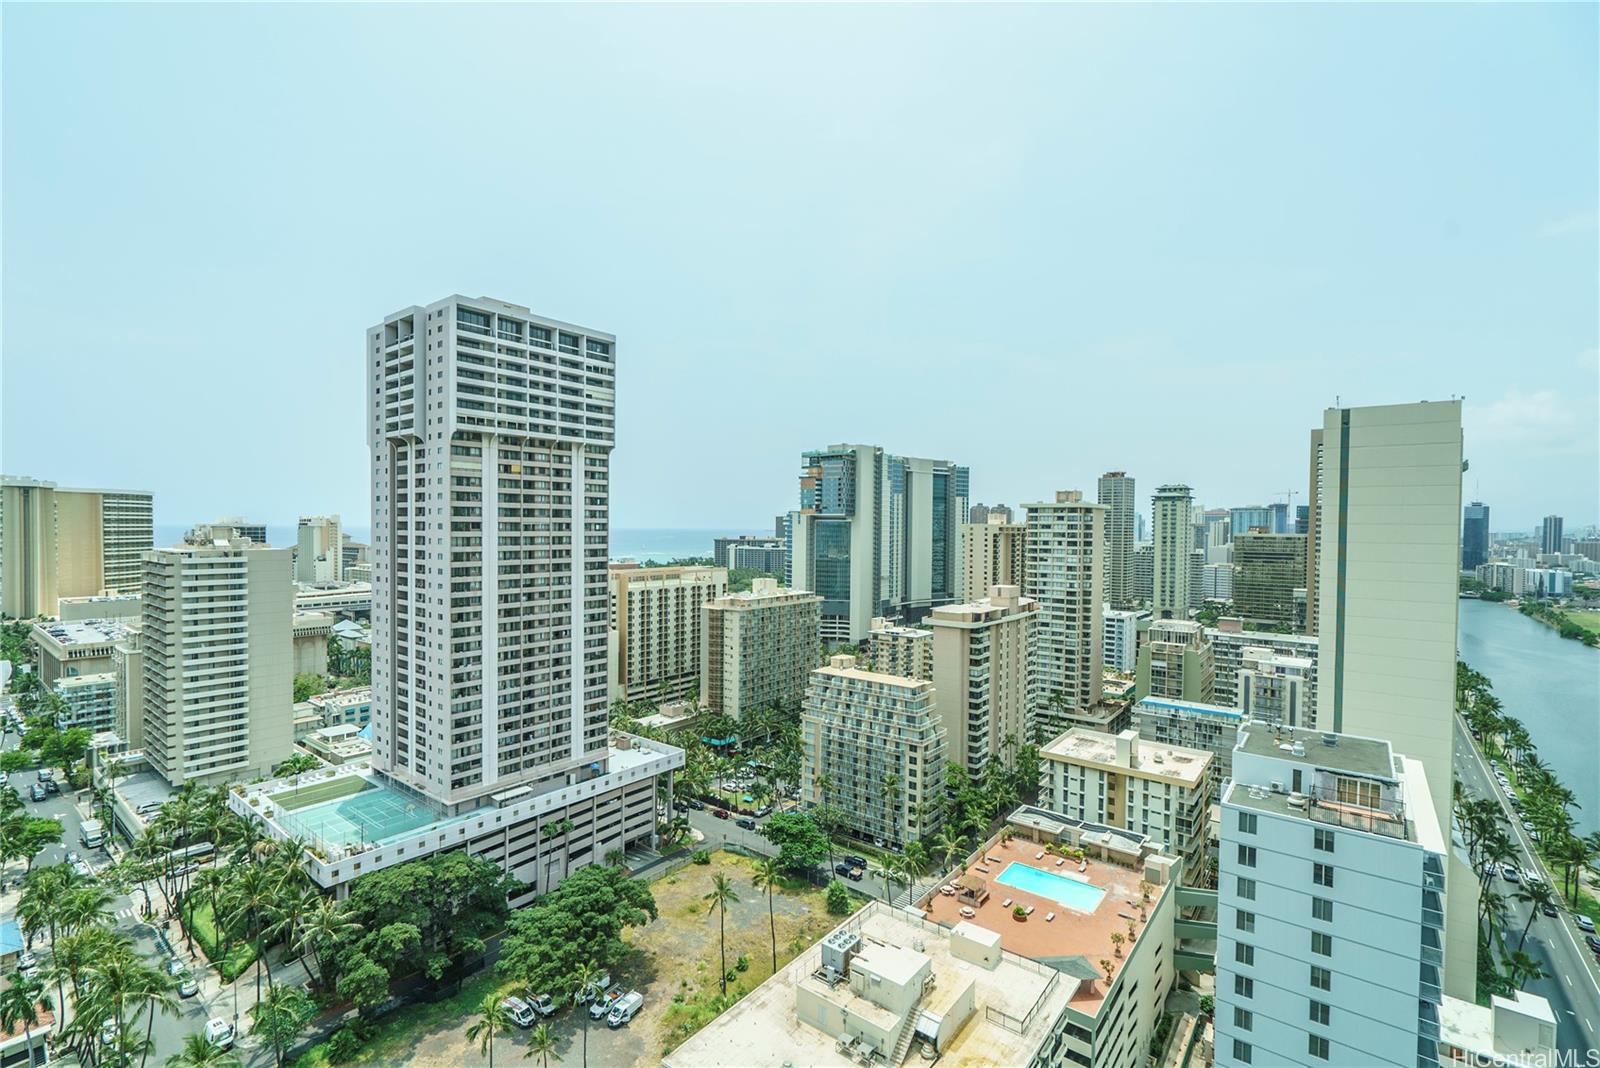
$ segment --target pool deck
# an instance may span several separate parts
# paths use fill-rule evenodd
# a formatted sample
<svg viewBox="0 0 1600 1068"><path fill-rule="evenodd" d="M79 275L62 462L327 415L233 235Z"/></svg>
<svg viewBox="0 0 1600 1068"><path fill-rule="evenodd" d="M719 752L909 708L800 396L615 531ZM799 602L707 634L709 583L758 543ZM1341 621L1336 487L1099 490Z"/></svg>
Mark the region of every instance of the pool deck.
<svg viewBox="0 0 1600 1068"><path fill-rule="evenodd" d="M975 917L961 916L962 899L940 893L937 887L921 905L930 920L949 928L964 919L1001 935L1003 949L1036 960L1081 956L1097 969L1102 959L1112 960L1114 977L1132 946L1123 945L1123 958L1116 957L1110 935L1116 932L1126 936L1129 916L1134 919L1138 937L1143 937L1144 925L1137 922L1142 872L1101 860L1090 859L1081 878L1107 893L1093 913L1080 912L1047 898L997 882L994 878L1013 862L1065 877L1079 877L1076 861L1068 860L1057 868L1055 855L1048 853L1038 860L1042 845L1018 836L1008 842L995 842L963 872L952 873L952 879L964 875L984 881L989 897L974 909ZM1082 983L1071 1001L1074 1007L1093 1014L1109 988L1103 979ZM1020 922L1003 903L1008 899L1015 905L1033 906L1035 911ZM1045 916L1054 911L1055 919L1046 923Z"/></svg>

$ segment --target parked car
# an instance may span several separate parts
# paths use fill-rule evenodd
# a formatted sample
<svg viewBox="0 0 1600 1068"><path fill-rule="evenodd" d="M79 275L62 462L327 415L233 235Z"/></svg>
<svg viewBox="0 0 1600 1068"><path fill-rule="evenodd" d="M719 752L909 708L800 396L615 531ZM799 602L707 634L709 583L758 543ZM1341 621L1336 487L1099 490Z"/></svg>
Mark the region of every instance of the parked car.
<svg viewBox="0 0 1600 1068"><path fill-rule="evenodd" d="M1593 952L1600 953L1600 938L1595 935L1585 935L1585 942Z"/></svg>
<svg viewBox="0 0 1600 1068"><path fill-rule="evenodd" d="M105 1018L103 1022L99 1037L101 1044L107 1046L111 1046L115 1044L117 1036L117 1020L115 1016Z"/></svg>
<svg viewBox="0 0 1600 1068"><path fill-rule="evenodd" d="M601 972L598 978L584 990L579 993L578 999L585 1003L589 1003L604 996L611 987L612 983L609 972Z"/></svg>
<svg viewBox="0 0 1600 1068"><path fill-rule="evenodd" d="M60 794L60 786L54 779L48 779L42 784L46 794L52 796Z"/></svg>
<svg viewBox="0 0 1600 1068"><path fill-rule="evenodd" d="M511 1021L519 1027L526 1029L532 1027L536 1019L536 1015L532 1006L522 999L514 996L509 996L502 1000L502 1007Z"/></svg>
<svg viewBox="0 0 1600 1068"><path fill-rule="evenodd" d="M624 995L623 991L617 989L609 991L593 1001L589 1007L589 1015L591 1019L598 1020L605 1019Z"/></svg>
<svg viewBox="0 0 1600 1068"><path fill-rule="evenodd" d="M843 873L844 877L853 881L862 881L866 868L850 867Z"/></svg>
<svg viewBox="0 0 1600 1068"><path fill-rule="evenodd" d="M9 782L7 773L0 771L0 786L4 786Z"/></svg>
<svg viewBox="0 0 1600 1068"><path fill-rule="evenodd" d="M89 865L84 861L80 859L71 864L72 870L79 876L84 879L89 879L93 877L93 872Z"/></svg>
<svg viewBox="0 0 1600 1068"><path fill-rule="evenodd" d="M834 873L839 876L849 878L855 869L847 863L841 861L834 866Z"/></svg>
<svg viewBox="0 0 1600 1068"><path fill-rule="evenodd" d="M39 783L35 783L30 788L30 797L35 802L41 802L45 800L48 795L43 785Z"/></svg>
<svg viewBox="0 0 1600 1068"><path fill-rule="evenodd" d="M198 994L199 987L198 980L194 973L185 969L178 977L178 992L181 998L188 998Z"/></svg>
<svg viewBox="0 0 1600 1068"><path fill-rule="evenodd" d="M1587 933L1595 933L1596 929L1594 921L1585 914L1575 914L1574 921L1579 929Z"/></svg>
<svg viewBox="0 0 1600 1068"><path fill-rule="evenodd" d="M852 866L864 869L867 865L865 858L858 855L846 855L841 859Z"/></svg>
<svg viewBox="0 0 1600 1068"><path fill-rule="evenodd" d="M754 819L747 817L741 817L735 821L737 826L744 829L753 831L757 829L757 825Z"/></svg>
<svg viewBox="0 0 1600 1068"><path fill-rule="evenodd" d="M52 768L45 767L37 770L36 775L37 782L47 782L53 780L54 776L54 772Z"/></svg>
<svg viewBox="0 0 1600 1068"><path fill-rule="evenodd" d="M205 1026L204 1034L207 1042L220 1049L228 1049L233 1046L235 1038L234 1028L224 1017L215 1017L208 1020Z"/></svg>
<svg viewBox="0 0 1600 1068"><path fill-rule="evenodd" d="M729 819L731 814L727 809L719 808L713 812L714 817L720 819Z"/></svg>
<svg viewBox="0 0 1600 1068"><path fill-rule="evenodd" d="M559 1007L551 995L546 992L533 997L532 1008L542 1016L547 1017L554 1015Z"/></svg>
<svg viewBox="0 0 1600 1068"><path fill-rule="evenodd" d="M615 1029L622 1027L632 1019L643 1005L643 995L637 991L630 991L619 999L607 1015L607 1023L610 1028Z"/></svg>
<svg viewBox="0 0 1600 1068"><path fill-rule="evenodd" d="M692 798L683 800L683 807L691 810L700 811L705 810L706 806L703 802Z"/></svg>
<svg viewBox="0 0 1600 1068"><path fill-rule="evenodd" d="M164 966L167 975L176 978L185 971L185 967L182 961L176 956L172 956L167 959Z"/></svg>
<svg viewBox="0 0 1600 1068"><path fill-rule="evenodd" d="M773 809L771 805L763 805L755 810L754 816L758 818L763 818L768 816L772 813Z"/></svg>

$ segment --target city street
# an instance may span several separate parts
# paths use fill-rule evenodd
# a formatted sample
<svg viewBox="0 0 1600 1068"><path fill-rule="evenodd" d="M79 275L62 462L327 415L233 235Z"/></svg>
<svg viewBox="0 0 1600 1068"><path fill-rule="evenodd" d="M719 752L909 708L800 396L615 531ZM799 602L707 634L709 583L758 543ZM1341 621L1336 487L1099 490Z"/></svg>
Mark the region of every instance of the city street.
<svg viewBox="0 0 1600 1068"><path fill-rule="evenodd" d="M1558 1040L1561 1049L1580 1053L1600 1047L1600 968L1566 911L1555 917L1535 917L1524 950L1544 967L1548 977L1528 984L1529 990L1546 998L1557 1016ZM1497 798L1506 815L1508 827L1518 851L1517 865L1523 872L1536 871L1559 891L1561 883L1537 860L1531 843L1478 750L1463 720L1456 716L1455 761L1458 779L1469 796ZM1505 930L1513 948L1528 918L1529 907L1509 899L1505 911ZM1508 898L1517 888L1496 875L1489 885Z"/></svg>

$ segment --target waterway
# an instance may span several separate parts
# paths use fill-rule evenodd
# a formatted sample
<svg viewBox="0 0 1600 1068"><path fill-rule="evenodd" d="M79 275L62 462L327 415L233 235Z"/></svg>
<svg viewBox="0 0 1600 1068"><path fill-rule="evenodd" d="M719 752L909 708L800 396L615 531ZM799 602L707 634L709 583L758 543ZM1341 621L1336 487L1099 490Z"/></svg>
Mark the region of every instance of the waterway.
<svg viewBox="0 0 1600 1068"><path fill-rule="evenodd" d="M1560 637L1553 629L1502 604L1465 599L1460 602L1458 654L1469 665L1489 678L1505 712L1518 718L1530 732L1540 757L1575 794L1581 807L1573 815L1583 834L1600 829L1600 651Z"/></svg>

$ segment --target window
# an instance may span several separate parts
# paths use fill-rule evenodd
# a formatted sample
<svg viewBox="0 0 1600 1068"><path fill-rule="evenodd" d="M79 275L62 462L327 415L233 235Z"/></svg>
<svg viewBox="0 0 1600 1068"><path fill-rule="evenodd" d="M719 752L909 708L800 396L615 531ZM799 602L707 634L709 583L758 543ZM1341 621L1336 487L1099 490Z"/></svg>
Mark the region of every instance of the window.
<svg viewBox="0 0 1600 1068"><path fill-rule="evenodd" d="M1314 919L1331 922L1333 918L1333 902L1328 899L1313 897L1312 902L1312 914Z"/></svg>
<svg viewBox="0 0 1600 1068"><path fill-rule="evenodd" d="M1313 953L1324 956L1332 956L1332 936L1324 932L1311 932L1311 948Z"/></svg>
<svg viewBox="0 0 1600 1068"><path fill-rule="evenodd" d="M1334 870L1332 865L1318 863L1314 863L1314 870L1313 874L1314 882L1318 885L1331 888L1334 884Z"/></svg>
<svg viewBox="0 0 1600 1068"><path fill-rule="evenodd" d="M1310 983L1313 988L1324 991L1331 991L1331 970L1313 964L1310 968Z"/></svg>
<svg viewBox="0 0 1600 1068"><path fill-rule="evenodd" d="M1254 961L1254 950L1252 945L1241 943L1236 943L1235 950L1235 958L1236 962L1248 965L1253 965Z"/></svg>
<svg viewBox="0 0 1600 1068"><path fill-rule="evenodd" d="M1236 924L1236 928L1242 931L1253 932L1255 929L1255 913L1243 910L1235 910Z"/></svg>
<svg viewBox="0 0 1600 1068"><path fill-rule="evenodd" d="M1329 1043L1326 1037L1318 1035L1308 1035L1308 1053L1313 1057L1324 1060L1329 1059Z"/></svg>
<svg viewBox="0 0 1600 1068"><path fill-rule="evenodd" d="M1233 1059L1237 1062L1247 1064L1251 1063L1251 1047L1249 1044L1237 1039L1233 1039Z"/></svg>
<svg viewBox="0 0 1600 1068"><path fill-rule="evenodd" d="M1312 1022L1323 1025L1328 1025L1330 1021L1330 1006L1326 1003L1312 999L1309 1003L1309 1017Z"/></svg>
<svg viewBox="0 0 1600 1068"><path fill-rule="evenodd" d="M1237 847L1238 851L1238 862L1241 866L1256 867L1256 856L1257 852L1255 846L1247 846L1242 844Z"/></svg>
<svg viewBox="0 0 1600 1068"><path fill-rule="evenodd" d="M1235 1027L1240 1030L1247 1031L1252 1030L1253 1020L1253 1015L1250 1011L1241 1008L1235 1007L1233 1011L1233 1022Z"/></svg>
<svg viewBox="0 0 1600 1068"><path fill-rule="evenodd" d="M1241 975L1235 975L1234 978L1235 995L1247 998L1253 998L1253 979L1249 977Z"/></svg>
<svg viewBox="0 0 1600 1068"><path fill-rule="evenodd" d="M1330 853L1334 852L1334 833L1331 829L1317 828L1314 832L1314 848L1321 851Z"/></svg>
<svg viewBox="0 0 1600 1068"><path fill-rule="evenodd" d="M1238 812L1238 829L1240 832L1253 834L1257 832L1258 817L1255 813Z"/></svg>
<svg viewBox="0 0 1600 1068"><path fill-rule="evenodd" d="M1346 778L1342 777L1336 780L1335 790L1337 799L1340 804L1353 805L1375 810L1381 808L1381 791L1378 783L1370 780Z"/></svg>
<svg viewBox="0 0 1600 1068"><path fill-rule="evenodd" d="M1248 900L1255 900L1256 896L1256 885L1255 880L1244 877L1238 877L1237 882L1237 893L1240 898Z"/></svg>

